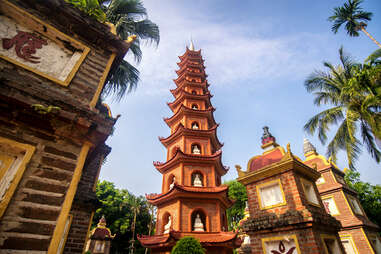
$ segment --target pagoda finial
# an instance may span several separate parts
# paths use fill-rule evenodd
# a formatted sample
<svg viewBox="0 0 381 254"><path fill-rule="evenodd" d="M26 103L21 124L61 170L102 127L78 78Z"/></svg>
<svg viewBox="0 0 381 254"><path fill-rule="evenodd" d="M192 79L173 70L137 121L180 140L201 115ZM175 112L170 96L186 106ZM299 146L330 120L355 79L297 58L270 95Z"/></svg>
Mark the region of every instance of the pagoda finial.
<svg viewBox="0 0 381 254"><path fill-rule="evenodd" d="M312 154L317 154L316 149L310 142L307 138L304 138L303 147L303 152L306 157L307 157Z"/></svg>
<svg viewBox="0 0 381 254"><path fill-rule="evenodd" d="M195 50L194 47L194 45L192 37L191 37L190 41L190 45L189 49L193 51Z"/></svg>
<svg viewBox="0 0 381 254"><path fill-rule="evenodd" d="M269 128L268 126L264 126L263 128L264 132L261 139L262 143L262 145L261 147L265 150L270 150L275 147L279 145L276 144L276 138L269 132Z"/></svg>

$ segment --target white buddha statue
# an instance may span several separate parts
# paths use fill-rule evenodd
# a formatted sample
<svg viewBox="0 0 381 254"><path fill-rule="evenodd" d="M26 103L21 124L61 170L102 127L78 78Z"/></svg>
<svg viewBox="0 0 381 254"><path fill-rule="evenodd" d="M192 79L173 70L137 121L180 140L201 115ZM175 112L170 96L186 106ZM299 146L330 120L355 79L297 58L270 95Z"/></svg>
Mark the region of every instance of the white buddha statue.
<svg viewBox="0 0 381 254"><path fill-rule="evenodd" d="M197 123L193 123L192 125L192 129L197 130L199 129L199 127Z"/></svg>
<svg viewBox="0 0 381 254"><path fill-rule="evenodd" d="M199 145L194 145L192 149L192 153L195 154L200 154L201 152L198 146Z"/></svg>
<svg viewBox="0 0 381 254"><path fill-rule="evenodd" d="M175 175L172 180L172 183L170 185L170 189L172 189L174 187L175 181L176 180Z"/></svg>
<svg viewBox="0 0 381 254"><path fill-rule="evenodd" d="M199 232L204 232L204 226L202 222L199 214L197 214L195 220L194 224L193 228L194 226L194 231Z"/></svg>
<svg viewBox="0 0 381 254"><path fill-rule="evenodd" d="M164 227L164 232L162 233L166 234L169 233L171 226L171 216L168 217L168 222Z"/></svg>
<svg viewBox="0 0 381 254"><path fill-rule="evenodd" d="M250 240L250 236L246 235L245 234L243 244L241 245L250 245L251 241Z"/></svg>
<svg viewBox="0 0 381 254"><path fill-rule="evenodd" d="M200 187L204 186L202 184L201 178L200 180L200 175L198 174L196 174L193 182L193 186L198 187Z"/></svg>

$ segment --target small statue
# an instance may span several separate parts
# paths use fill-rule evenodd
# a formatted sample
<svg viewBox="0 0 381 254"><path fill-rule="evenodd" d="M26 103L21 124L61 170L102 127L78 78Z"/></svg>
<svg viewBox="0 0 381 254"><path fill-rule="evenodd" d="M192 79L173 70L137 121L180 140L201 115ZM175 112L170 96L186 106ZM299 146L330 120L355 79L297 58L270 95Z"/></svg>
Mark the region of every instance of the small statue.
<svg viewBox="0 0 381 254"><path fill-rule="evenodd" d="M192 109L193 109L197 110L198 108L198 107L195 103L193 106L192 104Z"/></svg>
<svg viewBox="0 0 381 254"><path fill-rule="evenodd" d="M164 232L162 233L166 234L169 233L171 226L171 216L168 217L168 222L164 227Z"/></svg>
<svg viewBox="0 0 381 254"><path fill-rule="evenodd" d="M242 246L243 245L250 245L251 242L250 237L251 236L245 235L244 238Z"/></svg>
<svg viewBox="0 0 381 254"><path fill-rule="evenodd" d="M200 154L201 153L200 148L196 145L194 145L192 151L193 154Z"/></svg>
<svg viewBox="0 0 381 254"><path fill-rule="evenodd" d="M198 213L195 219L194 226L194 231L200 232L204 232L204 226L202 222L199 214Z"/></svg>
<svg viewBox="0 0 381 254"><path fill-rule="evenodd" d="M170 185L170 190L174 187L175 181L176 180L175 175L172 180L172 183Z"/></svg>
<svg viewBox="0 0 381 254"><path fill-rule="evenodd" d="M200 187L204 186L202 184L201 178L200 180L200 175L198 174L196 174L193 182L193 186L198 187Z"/></svg>
<svg viewBox="0 0 381 254"><path fill-rule="evenodd" d="M197 123L193 123L192 125L192 129L197 130L199 129L199 127Z"/></svg>

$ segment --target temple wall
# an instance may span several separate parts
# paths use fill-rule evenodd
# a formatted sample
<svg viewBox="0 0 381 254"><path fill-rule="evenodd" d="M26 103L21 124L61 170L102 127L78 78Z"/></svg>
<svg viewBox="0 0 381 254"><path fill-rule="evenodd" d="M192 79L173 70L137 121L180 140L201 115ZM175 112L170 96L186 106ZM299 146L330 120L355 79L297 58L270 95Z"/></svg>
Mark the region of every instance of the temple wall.
<svg viewBox="0 0 381 254"><path fill-rule="evenodd" d="M55 228L55 223L61 210L65 195L73 176L81 146L73 144L70 140L56 137L39 131L31 127L18 123L7 117L2 114L0 116L0 137L1 137L24 144L28 144L36 148L34 153L12 198L0 223L0 235L4 240L1 246L2 249L15 248L26 246L30 250L35 250L46 251L49 245L51 237ZM12 112L7 105L0 103L0 112ZM42 125L47 123L40 122ZM38 119L29 119L35 121ZM19 116L23 118L23 114Z"/></svg>
<svg viewBox="0 0 381 254"><path fill-rule="evenodd" d="M173 201L168 203L163 207L158 207L157 214L156 233L154 234L161 234L163 233L166 222L164 222L163 217L168 212L171 216L172 223L171 228L174 230L178 231L179 229L178 213L179 211L179 203L175 201Z"/></svg>

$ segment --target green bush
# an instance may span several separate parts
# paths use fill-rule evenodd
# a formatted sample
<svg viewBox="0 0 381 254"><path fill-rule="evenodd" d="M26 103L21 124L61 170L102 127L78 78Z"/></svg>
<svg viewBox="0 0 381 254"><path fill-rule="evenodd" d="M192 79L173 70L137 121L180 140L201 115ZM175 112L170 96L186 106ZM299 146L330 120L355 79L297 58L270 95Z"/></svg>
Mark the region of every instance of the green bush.
<svg viewBox="0 0 381 254"><path fill-rule="evenodd" d="M205 250L202 247L199 241L193 237L188 236L180 239L173 248L171 252L171 254L205 254Z"/></svg>

